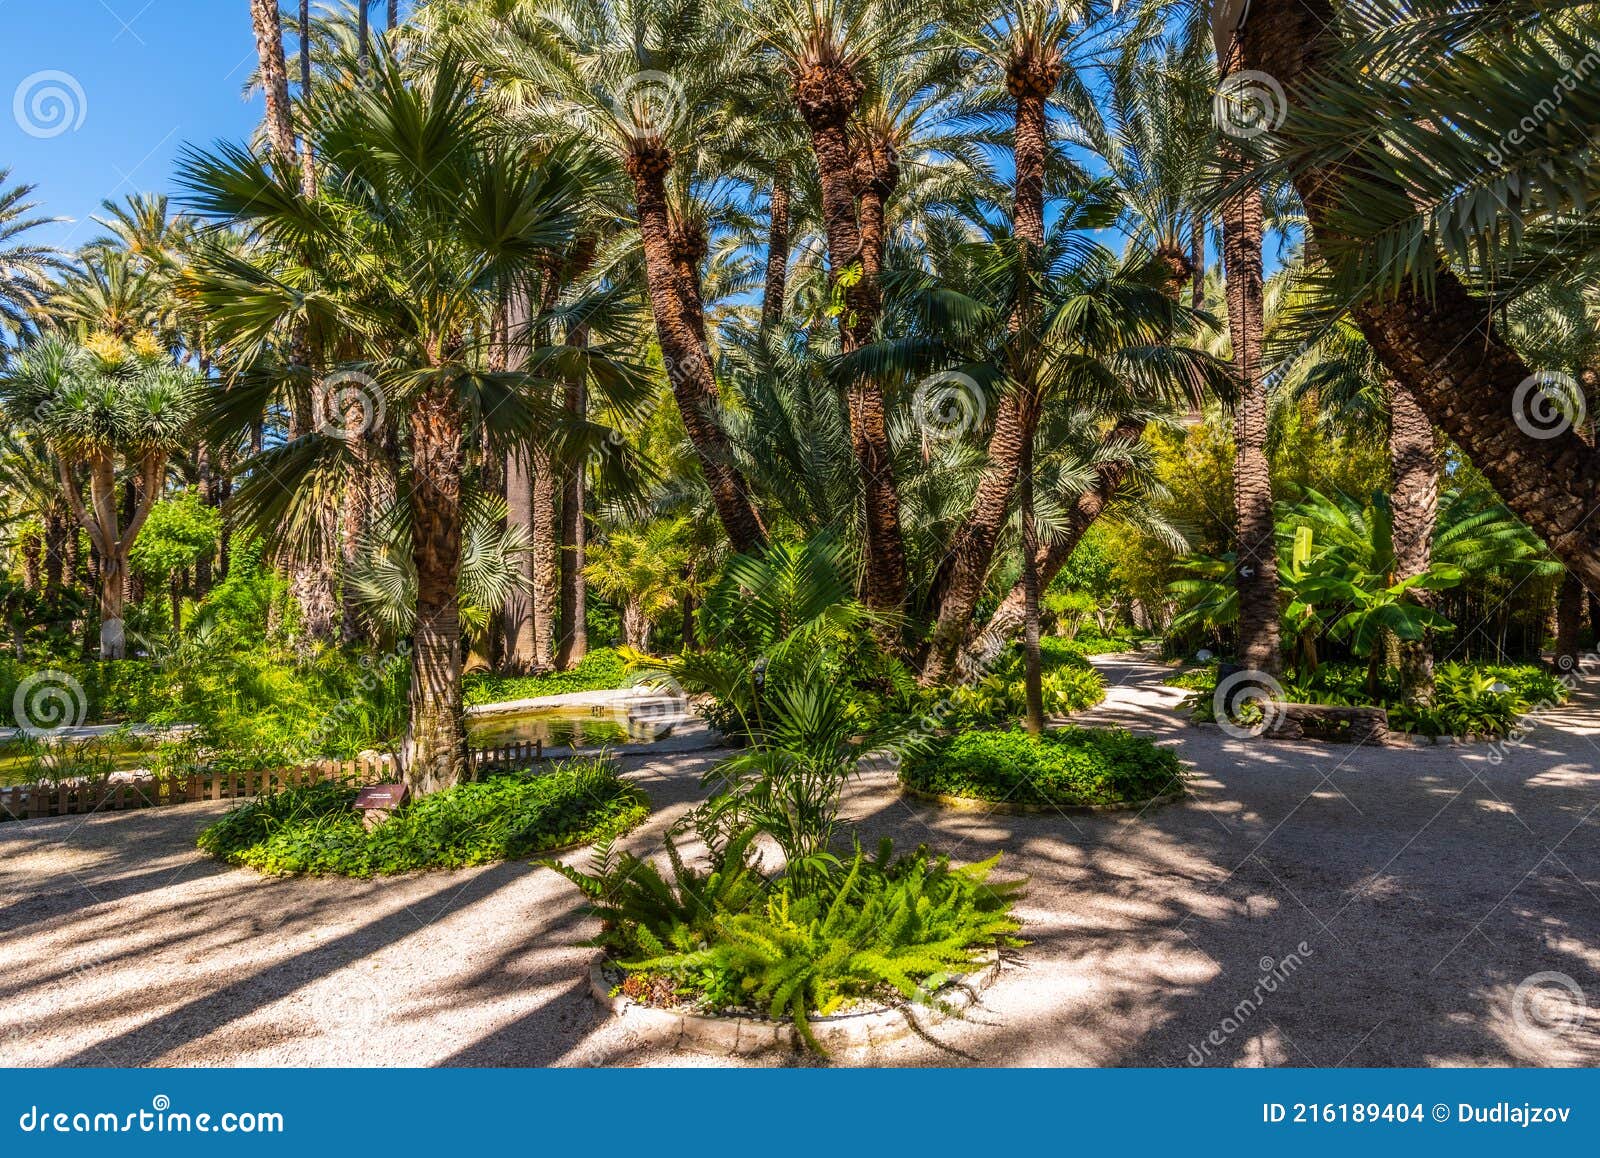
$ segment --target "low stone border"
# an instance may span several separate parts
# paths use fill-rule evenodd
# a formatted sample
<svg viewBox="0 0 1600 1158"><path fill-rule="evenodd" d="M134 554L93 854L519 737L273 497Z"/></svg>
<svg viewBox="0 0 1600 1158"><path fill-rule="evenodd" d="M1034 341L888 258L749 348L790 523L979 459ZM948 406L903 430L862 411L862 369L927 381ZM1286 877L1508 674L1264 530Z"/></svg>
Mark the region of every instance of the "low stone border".
<svg viewBox="0 0 1600 1158"><path fill-rule="evenodd" d="M645 1006L624 995L611 995L614 984L606 972L603 955L592 963L588 975L591 994L612 1016L624 1019L629 1027L665 1045L706 1050L727 1055L748 1055L776 1050L800 1051L806 1046L791 1020L779 1021L752 1015L719 1016ZM884 1009L810 1019L812 1033L825 1050L834 1055L846 1050L878 1047L926 1030L961 1014L977 1004L981 990L988 988L998 971L998 959L978 973L955 979L939 990L937 997L950 1011L910 1002Z"/></svg>
<svg viewBox="0 0 1600 1158"><path fill-rule="evenodd" d="M900 787L902 794L917 799L960 810L979 811L1012 815L1078 815L1135 811L1150 807L1180 802L1187 797L1185 793L1167 793L1150 798L1144 801L1106 805L1073 805L1039 804L1024 802L999 802L976 798L935 793L911 787L902 783Z"/></svg>

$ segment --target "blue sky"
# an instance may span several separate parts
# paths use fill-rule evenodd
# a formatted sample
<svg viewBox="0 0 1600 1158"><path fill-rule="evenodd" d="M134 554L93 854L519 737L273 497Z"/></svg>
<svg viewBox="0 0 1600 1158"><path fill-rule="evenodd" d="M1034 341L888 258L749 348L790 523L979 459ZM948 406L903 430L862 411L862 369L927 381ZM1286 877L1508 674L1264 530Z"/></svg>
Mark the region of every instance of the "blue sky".
<svg viewBox="0 0 1600 1158"><path fill-rule="evenodd" d="M184 144L248 137L262 116L262 100L245 101L242 89L256 63L248 0L0 0L0 168L11 168L10 182L35 184L40 213L77 220L42 227L32 239L64 248L75 248L101 232L89 218L103 198L119 199L132 192L172 192L173 161ZM63 102L49 99L51 90L62 95L72 111L62 120Z"/></svg>

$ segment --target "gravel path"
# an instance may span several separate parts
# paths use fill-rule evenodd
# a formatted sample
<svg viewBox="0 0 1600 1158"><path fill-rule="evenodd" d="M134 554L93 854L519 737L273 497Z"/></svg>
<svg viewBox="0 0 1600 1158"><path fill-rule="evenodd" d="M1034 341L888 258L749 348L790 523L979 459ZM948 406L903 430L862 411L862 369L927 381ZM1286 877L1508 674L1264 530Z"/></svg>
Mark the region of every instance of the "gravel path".
<svg viewBox="0 0 1600 1158"><path fill-rule="evenodd" d="M1003 867L1031 878L1022 912L1031 946L1001 973L975 1014L857 1060L879 1064L1150 1065L1600 1065L1600 701L1590 691L1544 719L1495 766L1485 746L1397 749L1246 742L1183 724L1171 710L1183 694L1159 685L1167 670L1133 657L1101 657L1112 693L1088 718L1129 725L1174 746L1196 772L1194 801L1133 816L985 816L901 800L887 772L868 773L851 787L845 813L868 836L927 842L973 860L1004 849ZM726 1058L665 1049L602 1017L585 989L591 925L579 914L576 891L553 873L518 864L373 882L268 879L220 866L193 849L194 835L227 805L0 824L0 1065L723 1065ZM707 753L631 756L625 764L659 809L628 845L653 850L671 821L696 799Z"/></svg>

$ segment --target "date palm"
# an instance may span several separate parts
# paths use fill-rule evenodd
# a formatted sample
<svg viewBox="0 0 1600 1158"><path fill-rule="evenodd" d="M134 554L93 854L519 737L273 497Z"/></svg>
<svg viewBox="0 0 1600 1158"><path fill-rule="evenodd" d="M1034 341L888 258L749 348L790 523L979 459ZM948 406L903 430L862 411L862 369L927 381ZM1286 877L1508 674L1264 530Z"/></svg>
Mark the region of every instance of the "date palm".
<svg viewBox="0 0 1600 1158"><path fill-rule="evenodd" d="M730 134L728 91L738 89L751 65L739 27L696 4L570 0L530 0L510 5L477 0L441 23L436 39L461 46L493 82L493 93L513 127L538 140L579 139L600 150L631 194L650 306L673 393L720 519L736 550L754 550L766 541L766 531L732 455L721 419L721 401L696 275L707 244L694 216L683 216L703 157Z"/></svg>
<svg viewBox="0 0 1600 1158"><path fill-rule="evenodd" d="M1593 278L1597 203L1592 161L1595 85L1573 82L1572 61L1583 61L1593 46L1593 3L1479 0L1459 5L1416 6L1393 0L1360 5L1348 15L1328 0L1262 0L1251 5L1241 35L1245 67L1279 78L1288 112L1270 150L1304 197L1317 253L1327 261L1330 304L1347 305L1384 365L1558 556L1590 585L1600 584L1600 529L1588 515L1600 502L1600 458L1575 430L1531 434L1506 400L1534 371L1504 331L1502 305L1535 278Z"/></svg>
<svg viewBox="0 0 1600 1158"><path fill-rule="evenodd" d="M980 94L979 110L995 125L1008 125L1015 181L1010 210L1014 243L1025 265L1039 260L1045 243L1045 218L1048 195L1061 192L1062 161L1056 151L1049 110L1062 85L1080 85L1078 68L1102 46L1109 6L1009 2L993 7L975 6L954 29L972 63L993 69L1004 85ZM948 681L955 669L958 651L970 627L1040 419L1040 403L1026 373L999 400L988 439L987 462L968 518L953 540L934 592L936 619L921 679L930 685ZM1025 294L1031 278L1024 276L1012 282L1018 296L1008 313L1008 324L1019 330L1032 328L1036 316ZM1037 611L1037 544L1024 549L1024 580Z"/></svg>
<svg viewBox="0 0 1600 1158"><path fill-rule="evenodd" d="M203 251L196 257L187 293L207 310L223 343L241 357L303 332L335 349L344 343L376 385L366 404L387 409L405 460L402 501L409 518L417 597L411 643L410 725L403 750L407 779L420 792L455 784L465 762L459 587L463 525L462 480L469 446L484 439L499 454L561 424L543 398L554 366L570 355L532 349L520 370L490 370L500 302L529 291L541 265L570 245L587 174L583 162L566 154L532 155L507 143L473 75L448 56L415 75L379 49L374 54L370 86L331 97L307 126L321 167L316 195L306 196L292 168L233 146L186 155L181 178L197 211L247 228L261 241L257 252L243 258ZM353 466L346 441L317 431L263 456L238 497L242 509L270 523ZM237 424L259 413L266 388L225 391L216 401L214 419Z"/></svg>
<svg viewBox="0 0 1600 1158"><path fill-rule="evenodd" d="M1316 334L1309 352L1303 338L1290 356L1310 362L1294 383L1293 396L1315 400L1321 419L1330 429L1380 431L1389 448L1394 580L1403 581L1427 572L1432 562L1431 549L1438 509L1440 469L1438 443L1431 423L1410 392L1388 375L1354 324L1345 318L1325 332ZM1400 643L1401 683L1408 700L1420 703L1431 699L1433 679L1432 637L1427 634ZM1273 346L1288 346L1295 336L1291 295L1285 334L1274 335ZM1424 586L1408 589L1409 599L1428 607L1433 594Z"/></svg>
<svg viewBox="0 0 1600 1158"><path fill-rule="evenodd" d="M780 0L756 10L762 37L788 72L794 106L810 135L820 192L831 291L837 300L840 342L846 354L870 342L881 311L880 276L885 236L884 205L899 176L891 124L882 116L859 120L862 101L881 67L898 55L913 52L920 22L903 0ZM863 495L865 550L864 596L868 605L881 614L898 613L906 598L908 575L883 389L870 375L860 375L846 382L852 442Z"/></svg>
<svg viewBox="0 0 1600 1158"><path fill-rule="evenodd" d="M70 268L67 256L54 249L25 240L24 235L56 219L33 215L37 204L29 200L37 187L26 184L8 186L10 169L0 169L0 339L14 339L36 326L50 296L50 279Z"/></svg>
<svg viewBox="0 0 1600 1158"><path fill-rule="evenodd" d="M81 254L79 264L59 279L48 307L56 322L68 325L85 334L102 333L127 341L137 335L159 332L167 339L175 338L175 301L168 293L162 273L123 249L90 247Z"/></svg>

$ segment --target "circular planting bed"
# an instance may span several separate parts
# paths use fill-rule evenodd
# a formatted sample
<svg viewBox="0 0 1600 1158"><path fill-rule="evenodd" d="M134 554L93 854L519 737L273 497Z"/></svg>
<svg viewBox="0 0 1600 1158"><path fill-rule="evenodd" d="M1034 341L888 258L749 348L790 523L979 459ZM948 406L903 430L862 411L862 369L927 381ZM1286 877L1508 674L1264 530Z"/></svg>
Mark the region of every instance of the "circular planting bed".
<svg viewBox="0 0 1600 1158"><path fill-rule="evenodd" d="M791 1019L775 1020L753 1012L706 1013L689 1008L665 1007L642 1002L620 991L627 974L601 956L591 966L588 977L592 995L612 1015L626 1020L629 1026L669 1047L695 1048L730 1055L745 1055L779 1050L800 1052L809 1047ZM976 1004L998 972L998 956L993 964L975 972L949 979L932 994L928 1003L905 1001L890 1006L876 1005L854 1011L809 1018L810 1029L820 1047L832 1056L846 1050L878 1047L928 1029L963 1014Z"/></svg>
<svg viewBox="0 0 1600 1158"><path fill-rule="evenodd" d="M1174 753L1123 729L1065 727L1034 737L1022 731L975 731L949 737L907 759L900 768L901 787L907 796L947 806L1014 814L1115 812L1175 802L1185 796L1185 771Z"/></svg>

